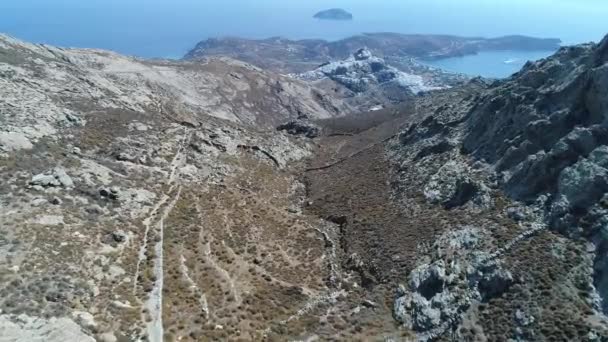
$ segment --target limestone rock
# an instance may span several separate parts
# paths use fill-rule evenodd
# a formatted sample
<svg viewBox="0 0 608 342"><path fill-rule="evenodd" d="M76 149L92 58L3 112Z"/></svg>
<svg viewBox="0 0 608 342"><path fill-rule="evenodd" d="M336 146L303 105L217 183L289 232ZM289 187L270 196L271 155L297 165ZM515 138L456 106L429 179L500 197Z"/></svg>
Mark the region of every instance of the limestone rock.
<svg viewBox="0 0 608 342"><path fill-rule="evenodd" d="M495 165L504 175L503 188L516 200L530 201L545 193L554 193L553 212L548 215L554 223L562 217L566 226L575 223L566 217L572 212L585 213L597 202L608 189L606 182L606 146L608 139L606 100L608 96L608 67L603 60L601 46L587 44L574 47L563 48L550 58L525 65L523 70L485 94L473 110L467 123L468 130L464 139L464 150Z"/></svg>
<svg viewBox="0 0 608 342"><path fill-rule="evenodd" d="M113 332L107 332L100 334L98 338L100 342L116 342L118 341L116 337Z"/></svg>
<svg viewBox="0 0 608 342"><path fill-rule="evenodd" d="M54 175L50 174L40 174L33 176L30 182L30 185L39 185L44 187L55 186L60 186L61 184L57 178Z"/></svg>
<svg viewBox="0 0 608 342"><path fill-rule="evenodd" d="M74 311L73 313L73 317L74 317L77 323L86 328L93 329L97 327L94 317L91 313L87 312L79 311Z"/></svg>
<svg viewBox="0 0 608 342"><path fill-rule="evenodd" d="M395 68L389 65L381 58L373 56L370 50L363 48L358 50L351 56L347 59L341 61L329 62L312 71L294 75L294 77L305 80L319 80L328 78L344 86L355 93L363 93L372 90L372 88L377 88L388 93L395 89L399 89L403 92L413 94L442 88L426 84L426 82L421 76L406 73Z"/></svg>
<svg viewBox="0 0 608 342"><path fill-rule="evenodd" d="M355 60L367 60L373 57L373 56L372 52L368 49L366 48L362 48L355 52L353 56L354 56Z"/></svg>
<svg viewBox="0 0 608 342"><path fill-rule="evenodd" d="M481 183L474 180L466 175L470 173L467 166L455 161L449 161L439 169L437 173L433 175L425 187L423 192L426 198L432 203L441 204L448 209L465 205L470 201L482 207L486 207L491 204L491 200L488 195L489 189Z"/></svg>
<svg viewBox="0 0 608 342"><path fill-rule="evenodd" d="M29 139L23 134L16 132L0 132L0 150L8 152L15 150L28 149L32 149L33 145Z"/></svg>
<svg viewBox="0 0 608 342"><path fill-rule="evenodd" d="M9 341L55 342L74 341L91 342L95 342L94 338L84 333L78 325L72 320L68 318L52 318L48 319L26 316L28 315L20 315L14 318L10 318L6 315L0 315L0 331L2 331L2 339Z"/></svg>
<svg viewBox="0 0 608 342"><path fill-rule="evenodd" d="M57 187L61 186L67 188L71 188L74 186L74 182L64 169L60 167L56 167L50 172L33 176L30 182L30 185L34 186L38 185L44 187Z"/></svg>
<svg viewBox="0 0 608 342"><path fill-rule="evenodd" d="M458 324L462 318L464 314L475 301L484 301L502 294L513 284L513 277L501 262L492 261L487 258L479 258L479 253L476 249L481 238L479 230L471 227L467 227L461 230L444 234L434 243L433 248L436 252L432 257L434 261L422 264L411 272L409 278L409 288L401 291L394 304L394 314L396 318L407 326L418 332L418 339L423 341L430 340L442 334L449 328ZM448 265L442 260L448 255L455 259Z"/></svg>
<svg viewBox="0 0 608 342"><path fill-rule="evenodd" d="M115 242L120 243L121 243L125 242L128 238L127 234L124 231L120 230L112 233L112 237Z"/></svg>

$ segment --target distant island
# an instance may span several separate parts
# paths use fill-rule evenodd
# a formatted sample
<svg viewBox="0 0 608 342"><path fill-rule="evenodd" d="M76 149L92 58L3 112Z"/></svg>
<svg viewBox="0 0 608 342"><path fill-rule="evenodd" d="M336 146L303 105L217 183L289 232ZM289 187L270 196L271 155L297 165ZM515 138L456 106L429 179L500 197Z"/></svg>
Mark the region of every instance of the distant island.
<svg viewBox="0 0 608 342"><path fill-rule="evenodd" d="M327 20L351 20L353 19L353 15L347 11L343 9L337 8L333 8L335 9L330 9L318 12L318 13L314 15L314 18L318 19Z"/></svg>
<svg viewBox="0 0 608 342"><path fill-rule="evenodd" d="M250 63L259 67L285 73L299 73L315 69L320 64L329 61L345 59L361 48L366 46L375 56L381 56L394 65L405 59L412 58L429 61L471 55L486 51L503 51L507 50L524 51L555 51L561 46L561 40L554 38L539 38L513 35L494 38L472 37L463 37L447 35L385 33L366 33L334 41L328 41L316 39L292 40L279 37L257 40L234 37L212 38L200 42L183 58L193 60L213 56L228 56Z"/></svg>

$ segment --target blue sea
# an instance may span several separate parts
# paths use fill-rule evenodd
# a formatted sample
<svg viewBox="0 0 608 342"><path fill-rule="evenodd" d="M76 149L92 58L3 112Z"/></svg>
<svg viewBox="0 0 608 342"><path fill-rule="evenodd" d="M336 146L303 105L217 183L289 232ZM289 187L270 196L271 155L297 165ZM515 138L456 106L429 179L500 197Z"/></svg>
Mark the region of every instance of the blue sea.
<svg viewBox="0 0 608 342"><path fill-rule="evenodd" d="M478 54L461 57L456 57L427 62L425 64L448 71L461 73L472 76L477 76L479 75L490 78L502 78L507 77L520 70L527 61L535 61L547 57L556 51L515 51L505 50L503 51L483 51Z"/></svg>
<svg viewBox="0 0 608 342"><path fill-rule="evenodd" d="M365 32L429 33L489 37L514 34L561 38L566 44L600 40L607 31L608 2L600 0L334 0L82 0L0 0L0 31L25 40L62 46L103 48L126 54L144 57L179 58L199 41L210 37L227 36L239 36L251 38L263 38L278 36L295 39L306 38L318 38L334 40ZM455 71L486 76L503 77L518 69L524 60L545 57L551 51L527 53L502 51L434 62L436 66ZM341 7L353 13L355 20L343 22L322 21L311 18L318 11L332 7Z"/></svg>

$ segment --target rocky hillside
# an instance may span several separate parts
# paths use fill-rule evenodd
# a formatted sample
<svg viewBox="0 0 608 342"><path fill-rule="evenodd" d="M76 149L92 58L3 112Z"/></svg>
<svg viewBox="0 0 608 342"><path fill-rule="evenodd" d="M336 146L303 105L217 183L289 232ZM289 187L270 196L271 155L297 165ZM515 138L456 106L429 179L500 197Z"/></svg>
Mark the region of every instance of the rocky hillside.
<svg viewBox="0 0 608 342"><path fill-rule="evenodd" d="M331 42L320 40L290 40L277 37L260 40L252 40L240 38L216 38L208 39L197 44L184 58L190 60L211 56L229 56L263 68L288 73L298 73L311 70L320 64L328 61L345 59L362 47L368 47L373 54L386 59L393 65L393 60L400 60L408 58L433 59L467 55L489 50L556 50L560 45L560 39L544 39L521 36L511 36L487 39L476 37L472 38L442 35L411 35L392 33L369 33Z"/></svg>
<svg viewBox="0 0 608 342"><path fill-rule="evenodd" d="M604 233L608 216L606 209L608 121L606 107L608 96L608 36L601 43L563 48L550 58L526 65L519 73L482 91L475 92L459 100L442 104L434 99L429 103L434 112L418 123L411 124L387 145L390 158L396 163L394 195L405 211L416 213L429 204L436 206L435 212L449 212L450 218L433 222L438 231L410 273L395 302L395 317L417 333L418 338L423 340L456 336L456 340L486 338L490 340L508 336L514 340L577 340L602 341L608 338L608 322L606 318L606 238Z"/></svg>
<svg viewBox="0 0 608 342"><path fill-rule="evenodd" d="M282 76L225 57L183 62L145 61L96 50L75 50L28 44L3 36L0 42L0 339L11 341L206 341L210 340L485 341L608 341L606 238L607 221L608 139L608 37L601 43L562 48L552 57L527 65L510 79L490 82L477 78L449 88L425 91L397 105L352 116L339 115L350 111L349 101L314 82ZM386 77L396 83L400 74L391 68L374 69L376 59L363 50L347 62L329 64L312 73L344 87L351 84L344 76L366 76L375 87Z"/></svg>
<svg viewBox="0 0 608 342"><path fill-rule="evenodd" d="M295 117L328 118L344 113L344 105L307 84L222 57L194 63L139 60L104 51L63 49L26 43L2 35L0 42L0 283L0 339L10 341L53 341L214 340L233 339L256 340L282 332L287 321L297 325L307 309L332 301L343 292L328 285L336 264L331 250L322 240L334 231L336 225L301 212L306 190L293 171L312 151L313 143L292 138L273 129L279 123Z"/></svg>
<svg viewBox="0 0 608 342"><path fill-rule="evenodd" d="M608 49L608 36L601 43L564 48L550 58L526 65L523 70L509 79L489 84L476 78L464 86L433 92L417 98L413 107L402 108L378 123L363 115L357 129L346 130L350 123L341 119L329 120L334 130L342 124L344 134L323 136L319 139L321 146L306 173L310 211L340 225L340 255L343 268L352 273L377 305L373 314L354 324L373 324L391 315L401 326L398 337L385 333L377 336L399 340L440 341L482 341L486 340L539 341L551 340L608 341L608 319L606 315L606 199L607 193L606 116ZM350 297L336 306L347 305L357 292L350 292Z"/></svg>
<svg viewBox="0 0 608 342"><path fill-rule="evenodd" d="M544 221L550 228L574 239L587 239L595 252L595 284L601 297L607 299L601 303L604 312L608 307L608 270L604 261L608 248L605 232L608 219L608 37L598 45L582 45L562 49L550 59L528 64L511 79L484 95L468 115L466 136L463 141L463 150L475 158L492 165L497 175L499 184L510 197L527 204L536 203L543 212Z"/></svg>
<svg viewBox="0 0 608 342"><path fill-rule="evenodd" d="M387 64L384 59L374 56L368 48L361 48L351 56L344 60L326 63L313 70L299 74L290 74L293 78L311 82L316 86L341 97L351 106L362 109L378 109L388 105L402 103L423 92L445 88L463 81L467 78L457 76L419 65L415 73L406 73Z"/></svg>
<svg viewBox="0 0 608 342"><path fill-rule="evenodd" d="M11 144L30 146L29 140L55 134L57 126L68 126L81 123L87 118L81 113L92 113L99 110L127 110L137 113L157 113L174 121L196 126L208 115L236 122L263 127L273 127L285 120L303 115L319 118L327 118L350 112L347 107L321 91L301 82L259 69L245 63L225 58L215 58L196 63L140 60L105 51L64 49L49 46L28 44L5 36L0 36L0 56L3 62L0 68L1 81L0 95L2 99L0 111L10 114L3 117L3 132L0 138L1 149L12 149Z"/></svg>

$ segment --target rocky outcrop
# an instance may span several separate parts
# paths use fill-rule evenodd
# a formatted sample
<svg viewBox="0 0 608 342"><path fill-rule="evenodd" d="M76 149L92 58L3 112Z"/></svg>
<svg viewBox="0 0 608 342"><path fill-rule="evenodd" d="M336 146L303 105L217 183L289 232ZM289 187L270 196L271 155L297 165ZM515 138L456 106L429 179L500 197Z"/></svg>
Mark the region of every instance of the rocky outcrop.
<svg viewBox="0 0 608 342"><path fill-rule="evenodd" d="M337 95L343 97L345 101L354 107L372 110L376 108L408 101L413 96L421 93L448 87L447 83L439 82L440 77L424 77L418 74L403 72L389 65L384 59L374 56L368 48L361 48L348 58L344 60L329 62L325 63L313 70L298 74L290 74L297 79L312 82L318 87L324 89L328 92L332 90Z"/></svg>
<svg viewBox="0 0 608 342"><path fill-rule="evenodd" d="M2 338L8 341L24 341L41 342L45 341L52 342L73 341L92 342L96 341L96 339L82 331L81 327L71 319L67 318L52 318L48 319L32 317L24 314L11 318L0 314L0 331L2 331Z"/></svg>
<svg viewBox="0 0 608 342"><path fill-rule="evenodd" d="M398 167L394 196L400 199L407 211L416 206L415 195L419 194L429 203L469 215L493 211L506 204L502 212L494 215L510 220L520 227L530 225L526 231L515 234L493 251L473 252L479 256L486 253L478 264L473 257L468 265L481 271L476 276L462 275L471 287L463 287L468 295L455 295L449 290L453 285L447 256L435 259L436 244L423 252L427 260L410 274L409 286L402 290L395 305L395 316L416 331L419 340L433 339L450 327L462 338L481 335L475 325L479 317L476 306L485 307L486 298L500 298L501 294L515 300L522 293L510 291L511 286L531 290L535 286L521 282L513 262L525 242L540 243L545 230L551 230L551 239L562 236L550 246L553 263L564 262L555 272L570 271L563 279L552 278L552 287L558 282L564 294L583 291L587 314L601 322L597 326L580 329L580 336L590 339L606 335L607 273L605 259L608 254L606 231L608 219L608 125L608 91L608 36L602 42L560 49L554 56L535 62L528 62L521 71L506 80L490 83L473 80L460 89L434 93L428 99L420 98L417 104L427 117L414 122L389 144L388 150ZM529 312L539 317L538 308L544 306L536 299L527 312L514 310L509 314L518 321L513 339L536 339L567 331L565 327L540 331L532 327L539 324ZM567 256L559 251L582 243L586 238L587 246ZM508 223L499 220L501 229L509 229ZM544 291L545 299L556 295L550 291ZM580 263L577 268L569 268L574 262ZM489 299L493 306L501 301Z"/></svg>
<svg viewBox="0 0 608 342"><path fill-rule="evenodd" d="M464 140L464 149L476 157L496 165L498 171L505 174L504 182L508 192L517 199L525 200L544 192L556 192L560 172L577 162L581 156L586 157L596 148L608 142L605 124L606 120L604 104L607 68L593 45L564 48L551 58L534 63L530 63L511 79L485 95L472 112L468 124L468 133Z"/></svg>
<svg viewBox="0 0 608 342"><path fill-rule="evenodd" d="M284 131L290 134L295 135L301 135L305 136L309 138L315 138L319 136L321 132L321 128L317 125L306 119L300 119L292 121L283 124L278 126L277 129L279 131Z"/></svg>
<svg viewBox="0 0 608 342"><path fill-rule="evenodd" d="M481 235L478 229L471 227L467 227L460 230L448 233L440 237L433 245L431 249L437 251L430 256L432 261L421 265L411 272L409 277L408 288L401 288L399 296L395 302L394 313L396 318L418 333L418 339L424 341L433 339L441 335L447 330L459 324L464 312L475 302L486 301L502 294L513 284L514 280L510 272L504 268L503 263L490 260L485 252L479 250ZM445 258L450 258L450 263L446 265Z"/></svg>
<svg viewBox="0 0 608 342"><path fill-rule="evenodd" d="M551 197L547 215L551 225L558 229L580 235L576 228L580 219L589 213L600 210L600 202L608 188L606 182L606 145L608 141L607 111L608 87L608 59L604 52L608 39L604 39L602 43L563 48L552 57L526 65L519 73L482 94L466 115L463 127L463 151L475 158L492 165L499 174L501 186L512 198L522 201L532 202L542 195L549 193ZM439 130L449 129L444 125ZM594 234L589 232L582 235Z"/></svg>
<svg viewBox="0 0 608 342"><path fill-rule="evenodd" d="M400 71L390 66L381 58L373 56L371 51L365 47L356 51L352 56L345 60L336 62L331 62L321 66L315 70L297 75L297 78L305 80L318 80L327 77L356 93L362 93L367 91L374 87L387 88L394 87L398 87L402 88L403 92L409 92L413 94L440 88L427 85L421 76L408 74Z"/></svg>
<svg viewBox="0 0 608 342"><path fill-rule="evenodd" d="M490 189L482 182L479 182L470 177L471 172L467 170L466 166L458 162L450 161L443 165L431 178L424 189L424 195L431 203L442 204L447 210L456 207L460 207L470 202L475 205L481 207L487 207L491 205L492 199L489 193Z"/></svg>
<svg viewBox="0 0 608 342"><path fill-rule="evenodd" d="M30 185L34 186L38 186L43 188L48 187L57 187L61 186L67 188L73 188L74 184L73 180L68 176L64 168L60 167L56 167L50 172L34 175L30 181Z"/></svg>
<svg viewBox="0 0 608 342"><path fill-rule="evenodd" d="M608 41L608 36L598 45L590 44L564 48L550 58L526 65L521 71L485 95L471 112L463 145L466 152L493 165L500 174L501 185L510 196L521 201L534 202L540 196L548 196L545 206L547 223L553 228L569 236L586 237L598 246L598 260L603 258L606 242L604 232L608 219L605 200L608 189L608 115L608 57L605 52ZM606 297L608 291L603 280L604 271L598 271L597 289Z"/></svg>

